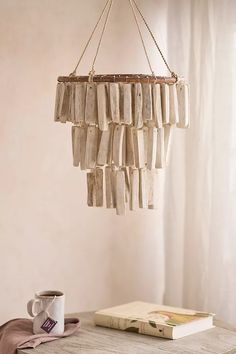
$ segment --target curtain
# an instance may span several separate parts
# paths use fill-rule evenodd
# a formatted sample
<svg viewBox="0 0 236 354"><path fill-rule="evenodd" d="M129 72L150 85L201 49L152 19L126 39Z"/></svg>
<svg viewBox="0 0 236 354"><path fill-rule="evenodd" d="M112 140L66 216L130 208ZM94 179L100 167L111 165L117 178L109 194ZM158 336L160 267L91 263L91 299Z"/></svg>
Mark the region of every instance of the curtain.
<svg viewBox="0 0 236 354"><path fill-rule="evenodd" d="M189 130L176 132L174 136L170 164L166 173L164 199L165 271L165 286L164 303L215 312L219 318L236 324L236 218L236 68L236 2L232 0L169 0L167 19L168 37L167 37L169 61L179 74L185 76L190 83L191 91L191 126Z"/></svg>

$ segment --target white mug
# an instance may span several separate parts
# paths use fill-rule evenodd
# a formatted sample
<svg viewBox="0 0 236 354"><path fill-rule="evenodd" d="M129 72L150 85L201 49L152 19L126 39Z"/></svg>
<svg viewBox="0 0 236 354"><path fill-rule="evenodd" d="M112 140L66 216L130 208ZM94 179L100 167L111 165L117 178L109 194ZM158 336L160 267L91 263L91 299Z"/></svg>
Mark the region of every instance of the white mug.
<svg viewBox="0 0 236 354"><path fill-rule="evenodd" d="M30 300L27 305L27 309L30 316L34 318L33 321L33 330L34 334L44 334L48 333L56 335L60 335L64 333L64 311L65 295L60 291L54 291L50 290L48 291L37 292L35 295L35 299Z"/></svg>

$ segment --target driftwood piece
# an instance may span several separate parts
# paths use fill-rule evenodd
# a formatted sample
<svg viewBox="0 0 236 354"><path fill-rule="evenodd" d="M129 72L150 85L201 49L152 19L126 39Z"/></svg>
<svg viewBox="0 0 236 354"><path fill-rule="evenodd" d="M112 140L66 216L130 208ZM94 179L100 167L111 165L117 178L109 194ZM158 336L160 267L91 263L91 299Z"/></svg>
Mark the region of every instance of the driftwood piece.
<svg viewBox="0 0 236 354"><path fill-rule="evenodd" d="M147 168L150 169L150 170L155 168L156 163L157 145L157 128L153 127L149 127L148 130L148 142L147 161Z"/></svg>
<svg viewBox="0 0 236 354"><path fill-rule="evenodd" d="M124 128L124 126L122 125L116 125L114 129L113 144L113 161L115 166L120 167L122 166L123 146Z"/></svg>
<svg viewBox="0 0 236 354"><path fill-rule="evenodd" d="M178 128L188 128L190 120L189 119L189 86L186 84L180 83L178 84L177 85L177 94L178 98L179 114L179 122L177 125Z"/></svg>
<svg viewBox="0 0 236 354"><path fill-rule="evenodd" d="M72 143L73 161L73 166L79 166L80 162L80 140L79 127L75 126L72 126Z"/></svg>
<svg viewBox="0 0 236 354"><path fill-rule="evenodd" d="M85 118L85 110L86 90L86 84L84 83L75 83L74 92L74 122L77 124L81 124L84 122Z"/></svg>
<svg viewBox="0 0 236 354"><path fill-rule="evenodd" d="M124 129L122 143L122 166L124 166L125 168L126 164L126 146L127 142L126 135L126 126L124 126Z"/></svg>
<svg viewBox="0 0 236 354"><path fill-rule="evenodd" d="M139 207L139 173L138 169L136 169L130 168L130 210L137 210Z"/></svg>
<svg viewBox="0 0 236 354"><path fill-rule="evenodd" d="M62 109L63 97L64 97L65 85L64 83L57 83L56 94L55 105L54 116L54 120L56 121L60 121L60 118Z"/></svg>
<svg viewBox="0 0 236 354"><path fill-rule="evenodd" d="M143 168L145 167L145 163L144 144L144 139L143 130L141 129L133 129L133 133L134 149L134 153L135 167L138 168Z"/></svg>
<svg viewBox="0 0 236 354"><path fill-rule="evenodd" d="M72 84L70 83L66 83L65 85L63 98L61 111L60 120L61 123L66 123L66 121L70 121L71 120L70 117L70 100L72 88Z"/></svg>
<svg viewBox="0 0 236 354"><path fill-rule="evenodd" d="M149 127L145 126L143 128L144 147L144 164L147 165L148 157L148 137Z"/></svg>
<svg viewBox="0 0 236 354"><path fill-rule="evenodd" d="M97 152L98 140L98 128L95 126L89 126L87 129L86 149L85 156L85 164L87 169L92 169L96 167Z"/></svg>
<svg viewBox="0 0 236 354"><path fill-rule="evenodd" d="M89 125L93 125L97 124L98 120L97 113L98 115L97 108L97 84L93 83L87 83L86 95L85 110L85 122Z"/></svg>
<svg viewBox="0 0 236 354"><path fill-rule="evenodd" d="M153 84L152 86L153 104L153 111L154 121L157 128L162 128L162 112L161 93L161 88L160 84Z"/></svg>
<svg viewBox="0 0 236 354"><path fill-rule="evenodd" d="M95 174L92 172L88 172L87 175L87 205L91 207L95 205L95 198L96 200L95 191Z"/></svg>
<svg viewBox="0 0 236 354"><path fill-rule="evenodd" d="M134 147L133 132L133 128L128 126L126 128L126 165L129 166L133 166L135 165L134 156Z"/></svg>
<svg viewBox="0 0 236 354"><path fill-rule="evenodd" d="M169 118L170 124L177 124L179 121L179 114L178 101L176 84L172 84L174 85L169 85Z"/></svg>
<svg viewBox="0 0 236 354"><path fill-rule="evenodd" d="M107 95L107 89L106 84L102 83L101 83L97 85L97 95L98 115L98 125L100 130L104 131L108 129L108 125L107 108L108 104Z"/></svg>
<svg viewBox="0 0 236 354"><path fill-rule="evenodd" d="M123 94L122 95L123 100L121 101L123 102L122 106L123 114L122 112L123 118L123 122L128 125L132 124L132 85L130 84L123 84L122 87Z"/></svg>
<svg viewBox="0 0 236 354"><path fill-rule="evenodd" d="M96 168L95 171L95 185L96 207L102 207L103 205L103 169L100 168Z"/></svg>
<svg viewBox="0 0 236 354"><path fill-rule="evenodd" d="M85 170L86 168L85 160L86 148L87 132L87 128L85 127L78 127L79 131L79 137L80 155L80 166L81 170Z"/></svg>
<svg viewBox="0 0 236 354"><path fill-rule="evenodd" d="M116 181L115 185L116 191L116 211L117 215L124 215L125 213L125 176L124 171L120 170L119 169L116 173Z"/></svg>
<svg viewBox="0 0 236 354"><path fill-rule="evenodd" d="M147 170L145 169L139 169L139 207L144 209L148 208L148 200L147 175Z"/></svg>
<svg viewBox="0 0 236 354"><path fill-rule="evenodd" d="M127 167L122 167L122 171L124 171L125 177L125 202L129 202L130 190L130 185L129 172Z"/></svg>
<svg viewBox="0 0 236 354"><path fill-rule="evenodd" d="M164 139L165 157L165 166L167 166L169 162L170 152L171 144L172 140L173 128L174 130L173 126L169 125L166 125L164 128Z"/></svg>
<svg viewBox="0 0 236 354"><path fill-rule="evenodd" d="M113 195L112 178L112 168L110 166L106 166L105 169L105 177L106 195L106 206L108 209L113 208L114 208L113 199L114 199Z"/></svg>
<svg viewBox="0 0 236 354"><path fill-rule="evenodd" d="M114 123L120 123L120 111L119 92L119 84L117 83L110 83L109 86L109 90L110 108L111 118Z"/></svg>
<svg viewBox="0 0 236 354"><path fill-rule="evenodd" d="M157 137L157 143L156 160L156 168L164 168L165 166L165 153L164 136L164 128L160 128L162 129L159 129Z"/></svg>
<svg viewBox="0 0 236 354"><path fill-rule="evenodd" d="M162 113L162 117L163 125L168 124L170 123L169 114L169 85L163 84L161 84L161 97Z"/></svg>
<svg viewBox="0 0 236 354"><path fill-rule="evenodd" d="M137 83L133 85L133 101L134 105L133 114L134 115L133 120L134 127L137 129L142 128L143 124L142 110L143 104L142 90L142 86L141 83Z"/></svg>
<svg viewBox="0 0 236 354"><path fill-rule="evenodd" d="M146 123L147 121L151 121L153 118L153 114L152 109L153 111L152 98L152 88L151 84L147 83L143 83L142 86L143 105L143 112L142 110L143 122Z"/></svg>
<svg viewBox="0 0 236 354"><path fill-rule="evenodd" d="M111 134L111 128L109 125L108 130L104 131L102 131L98 151L97 160L97 164L103 166L108 163L109 155L110 142Z"/></svg>

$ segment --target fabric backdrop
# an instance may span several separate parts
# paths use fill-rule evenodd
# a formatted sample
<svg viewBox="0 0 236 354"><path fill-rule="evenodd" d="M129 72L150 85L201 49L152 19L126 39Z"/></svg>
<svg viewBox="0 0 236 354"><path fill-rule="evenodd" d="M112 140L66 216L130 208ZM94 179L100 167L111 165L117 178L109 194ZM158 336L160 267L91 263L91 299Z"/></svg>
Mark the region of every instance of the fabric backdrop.
<svg viewBox="0 0 236 354"><path fill-rule="evenodd" d="M166 174L164 216L165 214L166 284L164 302L174 303L178 297L180 305L212 311L222 318L236 324L235 314L236 310L236 171L236 72L235 68L236 52L236 2L232 0L204 0L180 1L169 0L168 5L168 46L169 60L174 67L189 80L191 87L191 128L184 133L178 131L173 143L170 165Z"/></svg>

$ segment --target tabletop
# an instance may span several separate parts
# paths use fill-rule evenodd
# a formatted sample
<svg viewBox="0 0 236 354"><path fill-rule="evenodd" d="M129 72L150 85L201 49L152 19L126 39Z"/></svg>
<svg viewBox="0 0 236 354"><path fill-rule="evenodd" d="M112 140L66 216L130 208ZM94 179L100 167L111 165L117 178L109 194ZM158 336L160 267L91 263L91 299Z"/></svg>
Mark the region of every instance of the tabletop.
<svg viewBox="0 0 236 354"><path fill-rule="evenodd" d="M81 328L76 335L66 338L60 339L50 343L43 344L35 349L30 349L18 350L17 354L106 354L110 353L129 354L207 354L236 354L236 329L220 321L215 322L216 327L209 330L192 335L176 340L172 340L125 332L117 330L95 326L93 320L93 312L74 314L70 317L79 317L81 321Z"/></svg>

